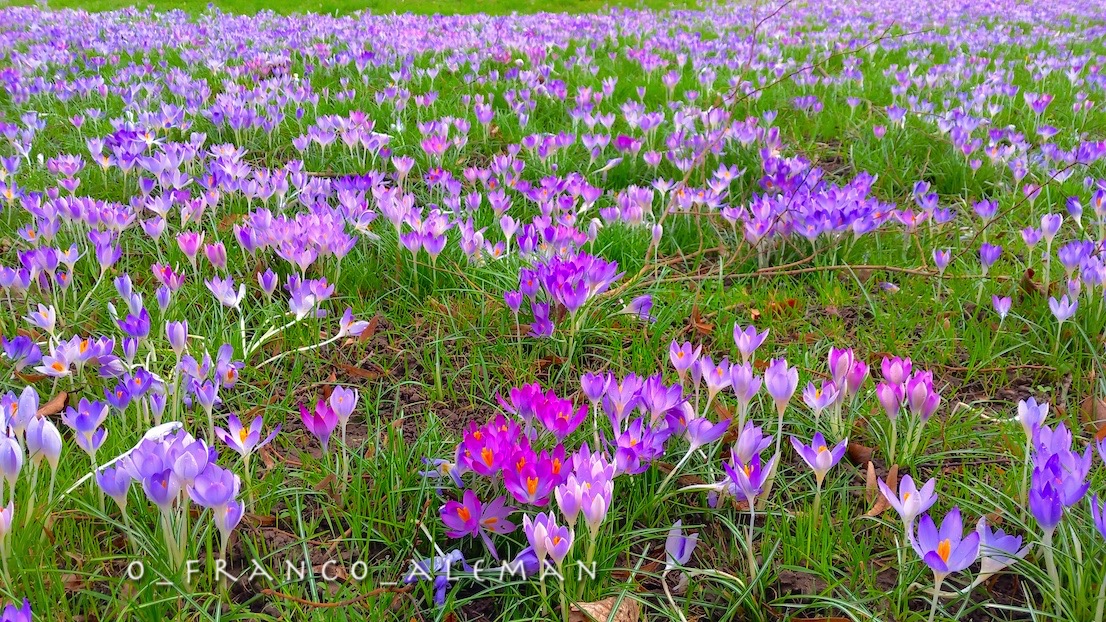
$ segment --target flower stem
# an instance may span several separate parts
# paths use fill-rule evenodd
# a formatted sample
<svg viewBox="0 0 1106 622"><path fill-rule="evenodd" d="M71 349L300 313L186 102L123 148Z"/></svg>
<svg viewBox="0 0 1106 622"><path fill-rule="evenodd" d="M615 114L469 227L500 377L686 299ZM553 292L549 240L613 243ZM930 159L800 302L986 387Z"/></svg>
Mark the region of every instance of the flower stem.
<svg viewBox="0 0 1106 622"><path fill-rule="evenodd" d="M929 622L933 622L935 618L941 586L943 582L943 577L935 577L935 582L933 595L931 601L931 608L929 618L928 617Z"/></svg>
<svg viewBox="0 0 1106 622"><path fill-rule="evenodd" d="M1045 558L1046 568L1056 594L1060 594L1061 589L1061 585L1055 561L1053 546L1053 530L1045 530L1042 541Z"/></svg>
<svg viewBox="0 0 1106 622"><path fill-rule="evenodd" d="M659 496L667 487L670 482L676 475L678 471L682 468L693 453L695 448L690 446L689 449L681 459L677 463L662 482L654 495Z"/></svg>

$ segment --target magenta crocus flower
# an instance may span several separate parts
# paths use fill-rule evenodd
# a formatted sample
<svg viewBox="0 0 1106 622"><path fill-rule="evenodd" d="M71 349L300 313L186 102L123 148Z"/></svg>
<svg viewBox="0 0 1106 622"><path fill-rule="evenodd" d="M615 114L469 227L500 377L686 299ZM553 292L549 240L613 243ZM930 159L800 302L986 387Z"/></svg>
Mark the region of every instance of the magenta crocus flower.
<svg viewBox="0 0 1106 622"><path fill-rule="evenodd" d="M899 514L908 532L912 531L915 518L930 508L938 500L935 493L936 479L929 479L919 491L910 475L904 475L899 484L899 493L895 494L882 480L877 481L880 490L889 503Z"/></svg>
<svg viewBox="0 0 1106 622"><path fill-rule="evenodd" d="M578 428L588 414L588 408L586 404L582 404L579 408L574 408L571 400L557 398L551 391L544 396L535 400L534 407L535 418L551 431L558 440L562 440Z"/></svg>
<svg viewBox="0 0 1106 622"><path fill-rule="evenodd" d="M480 536L495 560L499 558L489 533L505 534L514 531L515 525L506 518L516 510L505 505L505 498L501 495L485 506L472 490L466 490L462 496L462 502L449 501L440 508L440 516L447 529L447 535L452 538L461 538L467 536Z"/></svg>
<svg viewBox="0 0 1106 622"><path fill-rule="evenodd" d="M1002 297L995 295L992 299L993 308L1000 317L1000 323L1004 321L1010 310L1012 305L1012 299L1009 297Z"/></svg>
<svg viewBox="0 0 1106 622"><path fill-rule="evenodd" d="M919 417L923 422L929 419L939 406L941 399L932 384L932 372L917 372L907 382L905 386L905 397L912 414Z"/></svg>
<svg viewBox="0 0 1106 622"><path fill-rule="evenodd" d="M313 410L309 411L303 403L299 404L301 419L306 429L320 440L324 451L328 451L328 443L331 436L338 424L338 418L336 414L326 401L319 399Z"/></svg>
<svg viewBox="0 0 1106 622"><path fill-rule="evenodd" d="M885 357L882 362L881 367L882 373L885 381L893 384L904 385L910 375L912 367L912 361L908 358L901 358L896 356L889 359Z"/></svg>
<svg viewBox="0 0 1106 622"><path fill-rule="evenodd" d="M768 328L762 333L758 333L756 327L751 324L747 327L743 328L738 324L735 323L733 334L735 343L742 357L742 363L748 362L752 359L755 352L765 340L769 332Z"/></svg>
<svg viewBox="0 0 1106 622"><path fill-rule="evenodd" d="M247 460L253 452L270 443L280 431L282 425L278 424L262 441L261 435L263 424L262 416L255 417L248 428L244 426L235 413L229 415L227 430L220 427L215 428L216 437L241 456Z"/></svg>
<svg viewBox="0 0 1106 622"><path fill-rule="evenodd" d="M815 473L817 483L820 486L829 470L839 462L845 453L848 443L846 438L831 449L827 447L827 441L819 431L814 436L810 445L805 444L793 435L791 441L794 448L800 456Z"/></svg>
<svg viewBox="0 0 1106 622"><path fill-rule="evenodd" d="M554 472L554 463L548 459L542 460L529 450L519 450L503 467L504 486L517 502L541 506L546 505L556 486L559 482L559 478Z"/></svg>
<svg viewBox="0 0 1106 622"><path fill-rule="evenodd" d="M911 538L911 543L916 552L933 572L938 585L946 576L966 569L974 563L978 557L980 545L980 534L973 530L965 537L963 530L963 525L959 509L955 507L946 515L939 529L929 514L922 516L917 529L917 536Z"/></svg>
<svg viewBox="0 0 1106 622"><path fill-rule="evenodd" d="M876 391L877 399L887 415L889 419L894 420L898 415L904 400L904 390L901 384L882 382L876 386Z"/></svg>
<svg viewBox="0 0 1106 622"><path fill-rule="evenodd" d="M828 363L831 376L834 385L840 387L844 385L848 376L856 362L854 352L850 349L843 349L831 348L828 359Z"/></svg>

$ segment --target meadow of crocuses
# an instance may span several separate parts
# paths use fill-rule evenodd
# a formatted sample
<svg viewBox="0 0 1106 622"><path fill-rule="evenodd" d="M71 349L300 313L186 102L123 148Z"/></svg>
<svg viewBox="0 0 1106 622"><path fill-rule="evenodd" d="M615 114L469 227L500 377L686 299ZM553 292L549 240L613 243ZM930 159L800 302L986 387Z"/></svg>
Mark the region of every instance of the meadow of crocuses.
<svg viewBox="0 0 1106 622"><path fill-rule="evenodd" d="M1106 600L1106 135L1106 1L762 1L677 9L501 15L300 14L0 8L0 408L0 620L355 620L772 621L1103 620Z"/></svg>

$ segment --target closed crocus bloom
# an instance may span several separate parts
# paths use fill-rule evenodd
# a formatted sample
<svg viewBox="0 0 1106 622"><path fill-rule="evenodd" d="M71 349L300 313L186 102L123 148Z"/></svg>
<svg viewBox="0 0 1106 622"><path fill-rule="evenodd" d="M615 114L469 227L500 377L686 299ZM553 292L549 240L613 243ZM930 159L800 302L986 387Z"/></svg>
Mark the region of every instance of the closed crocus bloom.
<svg viewBox="0 0 1106 622"><path fill-rule="evenodd" d="M167 322L165 326L167 339L178 361L187 349L188 327L187 321L182 321L178 322Z"/></svg>
<svg viewBox="0 0 1106 622"><path fill-rule="evenodd" d="M1059 214L1047 214L1041 217L1040 225L1041 233L1047 244L1051 245L1059 230L1063 222L1063 216Z"/></svg>
<svg viewBox="0 0 1106 622"><path fill-rule="evenodd" d="M894 384L903 385L910 375L912 367L912 361L908 358L893 357L889 359L885 357L882 362L881 367L882 373L885 381Z"/></svg>
<svg viewBox="0 0 1106 622"><path fill-rule="evenodd" d="M1038 404L1034 397L1027 400L1022 400L1017 404L1018 412L1016 419L1022 427L1027 439L1031 440L1034 436L1035 431L1044 421L1047 417L1049 408L1048 402Z"/></svg>
<svg viewBox="0 0 1106 622"><path fill-rule="evenodd" d="M109 467L96 471L95 476L96 482L106 495L110 497L115 501L121 512L125 512L127 504L127 495L133 480L128 472L124 468Z"/></svg>
<svg viewBox="0 0 1106 622"><path fill-rule="evenodd" d="M336 385L334 388L328 401L330 406L336 414L341 425L345 427L356 407L359 399L359 394L357 390Z"/></svg>
<svg viewBox="0 0 1106 622"><path fill-rule="evenodd" d="M915 373L907 382L905 387L906 399L912 413L923 420L928 420L936 410L940 403L940 397L932 385L932 372Z"/></svg>
<svg viewBox="0 0 1106 622"><path fill-rule="evenodd" d="M23 452L18 442L13 436L0 436L0 473L11 488L12 494L14 497L14 488L23 464Z"/></svg>
<svg viewBox="0 0 1106 622"><path fill-rule="evenodd" d="M864 361L856 360L851 369L846 376L846 382L845 387L849 395L856 395L864 384L867 379L869 372L869 367Z"/></svg>
<svg viewBox="0 0 1106 622"><path fill-rule="evenodd" d="M832 380L836 386L842 386L855 363L855 357L852 349L841 349L831 348L829 355L829 367Z"/></svg>
<svg viewBox="0 0 1106 622"><path fill-rule="evenodd" d="M775 402L778 412L782 415L798 384L798 369L789 366L785 358L773 359L764 375L764 386Z"/></svg>
<svg viewBox="0 0 1106 622"><path fill-rule="evenodd" d="M39 396L36 390L29 385L21 391L14 416L9 423L17 438L22 438L26 428L30 421L37 416L39 405Z"/></svg>
<svg viewBox="0 0 1106 622"><path fill-rule="evenodd" d="M876 391L877 399L887 415L891 419L895 419L900 411L904 398L903 389L901 385L882 382L876 386Z"/></svg>
<svg viewBox="0 0 1106 622"><path fill-rule="evenodd" d="M682 528L682 520L677 520L670 530L666 539L666 570L670 570L687 564L696 546L698 537L698 533L684 535Z"/></svg>

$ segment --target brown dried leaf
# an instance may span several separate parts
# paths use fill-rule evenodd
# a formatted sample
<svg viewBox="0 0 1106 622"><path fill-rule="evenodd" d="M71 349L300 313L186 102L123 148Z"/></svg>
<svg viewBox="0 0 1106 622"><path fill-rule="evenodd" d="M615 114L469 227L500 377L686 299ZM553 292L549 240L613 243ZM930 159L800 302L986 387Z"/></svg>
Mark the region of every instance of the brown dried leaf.
<svg viewBox="0 0 1106 622"><path fill-rule="evenodd" d="M640 605L629 596L623 596L620 603L618 597L611 597L595 602L579 602L574 604L570 611L569 622L639 622L641 613Z"/></svg>
<svg viewBox="0 0 1106 622"><path fill-rule="evenodd" d="M1096 440L1101 440L1106 437L1106 400L1089 395L1083 401L1080 406L1081 418L1084 425L1089 431L1094 431L1096 436Z"/></svg>
<svg viewBox="0 0 1106 622"><path fill-rule="evenodd" d="M40 416L50 416L61 412L66 407L68 398L68 393L61 391L40 407L36 413Z"/></svg>
<svg viewBox="0 0 1106 622"><path fill-rule="evenodd" d="M20 372L16 372L15 376L23 382L29 384L34 384L46 379L46 376L42 374L27 374Z"/></svg>
<svg viewBox="0 0 1106 622"><path fill-rule="evenodd" d="M870 486L869 490L874 488L877 495L874 503L872 507L865 515L869 517L876 517L891 507L889 502L879 489L876 480L875 472L873 463L868 462L868 482ZM893 491L897 491L898 475L898 465L893 465L889 471L886 480L886 485Z"/></svg>
<svg viewBox="0 0 1106 622"><path fill-rule="evenodd" d="M861 444L857 442L850 442L847 448L846 454L849 460L856 465L870 464L874 453L874 449Z"/></svg>
<svg viewBox="0 0 1106 622"><path fill-rule="evenodd" d="M351 376L367 380L376 380L381 378L387 374L380 368L370 370L360 367L344 363L338 363L337 366Z"/></svg>
<svg viewBox="0 0 1106 622"><path fill-rule="evenodd" d="M713 333L714 328L713 324L703 321L697 304L693 306L690 319L691 327L696 331L705 336Z"/></svg>
<svg viewBox="0 0 1106 622"><path fill-rule="evenodd" d="M1042 284L1035 280L1035 272L1032 268L1028 268L1023 274L1020 284L1021 290L1027 295L1043 297L1047 296L1047 288Z"/></svg>

